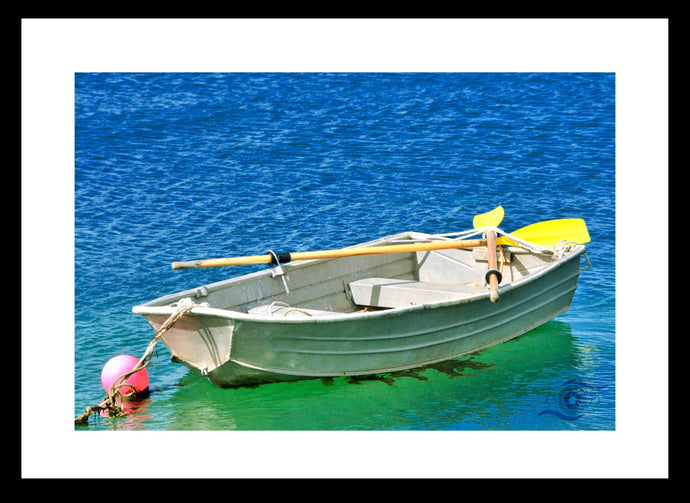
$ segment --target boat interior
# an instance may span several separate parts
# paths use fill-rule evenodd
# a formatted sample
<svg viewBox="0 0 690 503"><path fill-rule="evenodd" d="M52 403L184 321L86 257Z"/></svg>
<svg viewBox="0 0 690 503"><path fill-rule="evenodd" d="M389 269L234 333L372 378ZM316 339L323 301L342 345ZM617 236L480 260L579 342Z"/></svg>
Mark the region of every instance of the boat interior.
<svg viewBox="0 0 690 503"><path fill-rule="evenodd" d="M287 317L337 316L366 311L401 308L417 304L426 304L466 298L489 292L484 278L488 267L487 248L481 247L470 249L453 249L433 251L366 255L288 263L171 295L149 302L145 306L163 306L174 304L183 298L215 308L260 316ZM500 247L497 259L502 276L502 284L515 282L547 266L555 260L549 255L532 254L520 247ZM440 239L423 233L407 232L369 242L357 247L430 241Z"/></svg>

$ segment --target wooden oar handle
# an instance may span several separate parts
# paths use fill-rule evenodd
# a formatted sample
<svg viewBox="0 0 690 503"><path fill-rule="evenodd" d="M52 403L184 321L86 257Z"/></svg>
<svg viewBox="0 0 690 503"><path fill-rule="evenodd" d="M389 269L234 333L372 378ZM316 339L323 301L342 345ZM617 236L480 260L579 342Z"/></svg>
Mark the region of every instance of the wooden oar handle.
<svg viewBox="0 0 690 503"><path fill-rule="evenodd" d="M172 262L172 269L207 268L229 266L260 264L265 263L267 264L271 262L272 258L270 254L251 256L208 259L190 261Z"/></svg>

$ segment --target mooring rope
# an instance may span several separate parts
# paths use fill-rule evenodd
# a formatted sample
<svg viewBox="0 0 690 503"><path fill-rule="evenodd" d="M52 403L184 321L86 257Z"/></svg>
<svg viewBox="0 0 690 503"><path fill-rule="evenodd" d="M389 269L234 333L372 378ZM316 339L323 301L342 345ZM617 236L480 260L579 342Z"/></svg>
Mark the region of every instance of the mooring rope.
<svg viewBox="0 0 690 503"><path fill-rule="evenodd" d="M160 338L181 318L191 309L195 307L204 307L197 304L180 302L177 309L161 326L149 343L146 350L135 366L129 371L116 379L111 386L105 398L97 406L87 406L84 413L79 416L75 419L75 425L83 425L88 423L88 419L91 415L99 413L107 409L109 416L119 416L124 414L124 406L123 402L125 398L130 397L136 394L136 389L129 393L124 394L120 391L122 387L126 386L133 387L127 384L127 379L133 374L146 367L152 358L155 347ZM122 405L118 405L117 400L118 396Z"/></svg>

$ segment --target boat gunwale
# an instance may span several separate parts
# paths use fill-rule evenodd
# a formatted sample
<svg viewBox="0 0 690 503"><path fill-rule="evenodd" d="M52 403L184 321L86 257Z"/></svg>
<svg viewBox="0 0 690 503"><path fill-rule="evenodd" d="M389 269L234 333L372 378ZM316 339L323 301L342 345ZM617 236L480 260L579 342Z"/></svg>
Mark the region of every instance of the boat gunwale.
<svg viewBox="0 0 690 503"><path fill-rule="evenodd" d="M488 290L459 299L452 299L374 311L338 312L332 315L323 315L298 318L279 317L268 314L245 313L226 309L200 306L191 308L185 315L192 316L209 317L259 323L276 324L335 323L362 319L392 316L427 309L433 309L476 302L489 297L491 293ZM521 287L530 283L551 272L556 268L584 254L587 248L583 245L577 244L567 255L544 267L540 270L518 279L499 288L499 292ZM158 306L148 305L160 301L166 297L177 297L187 292L193 293L195 289L191 289L166 296L133 307L132 312L139 315L171 316L178 309L172 305ZM263 273L266 271L258 271L248 275L229 278L206 286L225 284L250 275ZM335 259L316 259L302 262L302 264L327 261Z"/></svg>

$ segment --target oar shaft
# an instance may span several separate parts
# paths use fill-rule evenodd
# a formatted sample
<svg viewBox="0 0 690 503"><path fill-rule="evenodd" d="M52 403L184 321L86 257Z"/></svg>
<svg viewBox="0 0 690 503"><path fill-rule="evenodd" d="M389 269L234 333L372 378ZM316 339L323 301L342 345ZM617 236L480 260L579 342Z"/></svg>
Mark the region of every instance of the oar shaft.
<svg viewBox="0 0 690 503"><path fill-rule="evenodd" d="M488 262L488 268L487 275L489 280L490 290L490 300L494 303L498 302L499 298L498 293L499 273L497 269L496 248L496 237L494 231L488 231L486 234L487 238Z"/></svg>
<svg viewBox="0 0 690 503"><path fill-rule="evenodd" d="M297 260L324 259L378 254L401 253L461 248L472 248L486 245L486 239L475 239L471 240L457 240L423 243L416 243L365 247L289 253L291 254L277 254L281 263ZM249 265L267 263L272 263L272 254L262 255L209 259L172 263L172 269L223 267L222 266Z"/></svg>

